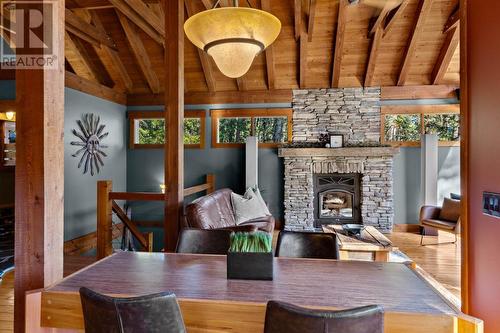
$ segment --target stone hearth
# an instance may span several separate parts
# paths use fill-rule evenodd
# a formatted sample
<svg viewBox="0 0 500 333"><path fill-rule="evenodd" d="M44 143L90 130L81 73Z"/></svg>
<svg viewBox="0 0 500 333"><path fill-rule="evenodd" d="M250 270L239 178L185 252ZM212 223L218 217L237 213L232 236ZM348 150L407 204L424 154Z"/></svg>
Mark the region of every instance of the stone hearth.
<svg viewBox="0 0 500 333"><path fill-rule="evenodd" d="M393 156L398 153L398 148L380 147L381 124L380 119L380 88L343 88L341 89L324 89L294 90L293 95L293 115L292 140L295 146L318 144L321 133L343 134L345 148L281 148L278 155L284 158L285 170L285 188L284 195L285 217L285 228L293 230L310 230L315 228L314 199L314 174L359 174L361 179L361 223L377 227L382 232L392 231L394 213L393 202Z"/></svg>

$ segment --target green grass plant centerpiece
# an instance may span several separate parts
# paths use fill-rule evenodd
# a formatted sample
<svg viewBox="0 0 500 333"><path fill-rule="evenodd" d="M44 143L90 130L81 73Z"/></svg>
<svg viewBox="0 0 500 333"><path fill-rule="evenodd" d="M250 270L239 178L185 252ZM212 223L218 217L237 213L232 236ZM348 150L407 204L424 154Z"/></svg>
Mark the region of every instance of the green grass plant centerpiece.
<svg viewBox="0 0 500 333"><path fill-rule="evenodd" d="M267 253L272 252L272 237L269 233L261 231L249 233L247 232L240 232L232 233L230 237L230 252L260 253Z"/></svg>
<svg viewBox="0 0 500 333"><path fill-rule="evenodd" d="M260 231L256 232L240 232L232 233L230 237L230 246L227 257L227 279L265 280L273 280L273 264L272 235L266 232Z"/></svg>

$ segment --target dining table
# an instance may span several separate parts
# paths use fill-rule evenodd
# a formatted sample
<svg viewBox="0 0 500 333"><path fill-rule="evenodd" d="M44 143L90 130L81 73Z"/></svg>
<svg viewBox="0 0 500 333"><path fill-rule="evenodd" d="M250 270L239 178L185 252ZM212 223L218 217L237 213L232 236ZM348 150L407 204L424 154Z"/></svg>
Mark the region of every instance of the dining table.
<svg viewBox="0 0 500 333"><path fill-rule="evenodd" d="M384 308L385 333L456 333L482 333L483 321L464 314L445 298L409 264L384 262L346 261L315 259L273 258L273 281L247 280L232 280L227 278L226 256L220 255L132 252L117 252L73 274L46 288L28 292L26 296L26 332L76 332L85 329L79 292L80 287L87 287L97 292L116 297L132 297L166 291L173 292L177 297L185 324L188 332L263 332L267 302L271 300L285 302L313 309L336 310L376 304Z"/></svg>

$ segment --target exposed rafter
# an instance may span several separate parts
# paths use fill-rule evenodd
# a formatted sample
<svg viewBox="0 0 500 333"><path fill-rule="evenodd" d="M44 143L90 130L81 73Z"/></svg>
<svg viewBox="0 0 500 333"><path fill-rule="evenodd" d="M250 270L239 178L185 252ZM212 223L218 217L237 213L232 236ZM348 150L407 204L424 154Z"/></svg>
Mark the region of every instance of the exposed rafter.
<svg viewBox="0 0 500 333"><path fill-rule="evenodd" d="M396 1L387 1L384 7L381 9L379 14L375 20L370 30L369 35L373 35L378 28L385 25L384 23L386 20L389 13L393 10L401 5L402 1L403 0L400 0Z"/></svg>
<svg viewBox="0 0 500 333"><path fill-rule="evenodd" d="M307 55L308 39L308 35L303 30L300 36L299 53L299 86L302 90L302 88L306 88L307 80L306 82L307 68Z"/></svg>
<svg viewBox="0 0 500 333"><path fill-rule="evenodd" d="M117 11L117 14L122 27L127 37L130 46L141 69L152 92L156 94L160 92L160 83L157 75L152 65L147 52L142 41L139 36L135 28L127 18L126 16Z"/></svg>
<svg viewBox="0 0 500 333"><path fill-rule="evenodd" d="M410 66L415 53L417 47L418 41L423 30L425 25L425 21L429 14L434 0L420 0L420 2L417 11L414 27L409 39L403 60L398 80L397 85L400 86L405 84L408 77Z"/></svg>
<svg viewBox="0 0 500 333"><path fill-rule="evenodd" d="M309 4L308 23L307 33L308 35L308 41L311 42L313 37L314 27L315 18L316 14L316 6L317 0L309 0Z"/></svg>
<svg viewBox="0 0 500 333"><path fill-rule="evenodd" d="M301 28L302 22L302 1L300 0L294 0L294 27L295 39L298 41L300 37L302 30L302 26Z"/></svg>
<svg viewBox="0 0 500 333"><path fill-rule="evenodd" d="M106 86L85 79L73 73L66 71L65 74L65 86L70 88L90 94L101 98L113 101L117 103L125 105L127 101L126 95Z"/></svg>
<svg viewBox="0 0 500 333"><path fill-rule="evenodd" d="M341 65L343 54L343 50L345 31L347 20L346 21L347 14L348 0L340 0L339 3L337 27L333 65L331 85L334 89L335 88L339 87L340 75Z"/></svg>
<svg viewBox="0 0 500 333"><path fill-rule="evenodd" d="M371 46L366 72L364 86L368 87L373 85L373 79L375 71L375 67L379 50L383 35L383 29L380 24L375 31L372 42L371 41Z"/></svg>
<svg viewBox="0 0 500 333"><path fill-rule="evenodd" d="M75 13L68 9L66 9L65 14L65 24L66 30L77 36L82 39L90 43L99 47L102 45L105 45L116 50L116 46L109 36L105 33L99 30L75 14Z"/></svg>
<svg viewBox="0 0 500 333"><path fill-rule="evenodd" d="M96 82L100 83L93 67L87 55L85 48L81 44L80 40L71 36L69 32L65 31L65 57L77 75L90 81Z"/></svg>
<svg viewBox="0 0 500 333"><path fill-rule="evenodd" d="M266 66L266 70L267 86L269 90L274 89L275 89L275 69L274 54L274 50L273 45L270 45L265 51ZM261 6L262 10L269 12L271 11L270 2L270 0L261 0Z"/></svg>
<svg viewBox="0 0 500 333"><path fill-rule="evenodd" d="M164 45L165 31L165 25L155 13L141 0L109 0L116 8L120 13L124 15L154 40L158 43Z"/></svg>
<svg viewBox="0 0 500 333"><path fill-rule="evenodd" d="M203 51L197 47L196 47L204 75L207 87L209 92L212 92L216 91L216 81L213 74L212 65L210 61L210 57ZM192 1L188 0L185 0L185 5L188 18L189 17L195 14L194 7L193 9Z"/></svg>
<svg viewBox="0 0 500 333"><path fill-rule="evenodd" d="M104 59L103 63L115 82L120 81L123 85L127 92L132 92L133 84L131 77L129 75L125 66L121 60L117 51L110 48L104 45L101 48L95 47L95 50L101 59ZM96 11L90 11L91 20L98 30L105 33L105 29Z"/></svg>
<svg viewBox="0 0 500 333"><path fill-rule="evenodd" d="M384 37L391 31L394 25L394 23L398 21L402 16L404 11L408 5L409 4L409 0L403 0L401 4L400 5L389 12L386 22L386 25L384 31Z"/></svg>
<svg viewBox="0 0 500 333"><path fill-rule="evenodd" d="M442 48L439 56L438 57L437 61L432 73L432 84L440 84L442 81L447 71L451 61L458 47L459 43L459 28L458 26L450 31L448 31Z"/></svg>
<svg viewBox="0 0 500 333"><path fill-rule="evenodd" d="M444 32L446 33L450 31L454 28L458 26L460 18L460 11L458 6L457 6L452 13L448 19L446 23L444 28Z"/></svg>

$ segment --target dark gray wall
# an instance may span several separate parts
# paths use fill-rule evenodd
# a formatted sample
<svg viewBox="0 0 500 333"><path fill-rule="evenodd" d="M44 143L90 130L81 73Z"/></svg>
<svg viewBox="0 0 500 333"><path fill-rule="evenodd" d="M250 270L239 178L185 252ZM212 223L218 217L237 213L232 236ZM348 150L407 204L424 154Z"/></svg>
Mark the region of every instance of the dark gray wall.
<svg viewBox="0 0 500 333"><path fill-rule="evenodd" d="M420 148L405 147L401 149L400 154L395 157L394 164L394 192L395 224L414 224L418 223L419 210L422 202L420 186L421 174L421 167ZM460 147L439 147L438 152L438 203L441 203L444 197L449 197L450 193L460 193Z"/></svg>
<svg viewBox="0 0 500 333"><path fill-rule="evenodd" d="M15 173L12 171L2 171L0 174L0 204L9 204L14 203L15 191L14 192L15 184ZM0 80L0 99L16 99L15 80ZM8 110L0 110L0 112L6 111Z"/></svg>
<svg viewBox="0 0 500 333"><path fill-rule="evenodd" d="M127 134L126 127L125 106L110 102L66 87L65 92L65 122L64 157L65 169L64 173L65 183L65 221L64 225L65 233L65 240L72 239L96 230L96 184L98 180L113 180L113 190L120 191L126 191L126 173L127 167L126 150ZM76 151L76 147L70 145L70 141L77 141L71 130L77 127L76 121L85 113L94 113L100 116L102 125L105 123L109 136L102 142L110 146L105 150L108 156L104 160L105 165L101 169L101 173L93 177L88 174L83 175L82 170L76 167L80 159L70 156Z"/></svg>
<svg viewBox="0 0 500 333"><path fill-rule="evenodd" d="M243 148L211 148L211 120L207 110L206 127L206 144L204 149L185 149L185 188L204 183L206 174L211 173L215 174L216 180L216 188L230 188L239 193L245 192L245 152ZM162 149L132 149L127 152L127 191L159 191L159 183L163 183L164 175L164 153ZM259 183L264 198L268 203L272 214L279 218L283 217L283 162L277 157L277 149L260 148L259 153ZM145 221L158 221L163 220L163 203L136 203L131 206L133 219ZM194 198L186 198L190 201Z"/></svg>

